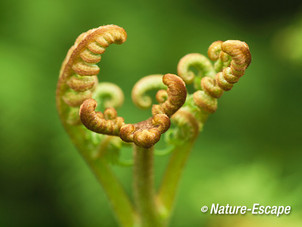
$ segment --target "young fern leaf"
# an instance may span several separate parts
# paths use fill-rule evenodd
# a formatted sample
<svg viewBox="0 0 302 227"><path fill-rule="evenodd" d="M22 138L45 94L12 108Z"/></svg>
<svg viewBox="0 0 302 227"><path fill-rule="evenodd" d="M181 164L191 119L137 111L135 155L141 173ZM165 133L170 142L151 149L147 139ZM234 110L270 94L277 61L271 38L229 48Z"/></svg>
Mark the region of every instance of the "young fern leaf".
<svg viewBox="0 0 302 227"><path fill-rule="evenodd" d="M215 61L214 65L203 55L194 53L186 55L179 61L177 69L179 76L188 84L194 83L196 91L188 96L184 105L172 118L172 125L170 129L166 134L166 141L170 144L174 144L174 149L162 180L158 195L158 199L162 216L168 218L172 211L174 201L181 174L199 131L201 131L205 122L210 114L216 111L217 107L217 99L226 91L230 90L233 86L245 72L251 61L251 56L248 45L240 41L233 40L224 42L220 41L215 42L209 47L208 54L210 60ZM196 68L197 74L191 69Z"/></svg>
<svg viewBox="0 0 302 227"><path fill-rule="evenodd" d="M125 124L123 118L117 116L116 112L112 107L105 110L104 114L95 111L96 105L96 101L92 99L85 100L81 106L80 111L80 117L83 124L90 130L102 134L118 136L126 142L133 142L138 146L145 148L149 148L159 141L160 137L170 126L170 117L184 104L186 97L186 90L184 82L178 76L171 74L167 74L162 77L163 82L168 88L166 92L167 96L167 99L158 105L154 105L152 109L152 117L144 121L133 124Z"/></svg>
<svg viewBox="0 0 302 227"><path fill-rule="evenodd" d="M164 86L161 82L163 75L159 74L155 74L144 77L136 83L132 91L132 99L135 104L139 107L143 109L151 108L152 103L152 99L146 93L153 90L158 90L156 94L156 100L160 103L164 103L168 98L167 90L163 90ZM165 141L169 144L173 144L175 145L178 144L173 142L182 142L186 140L192 136L197 136L198 132L198 127L196 127L196 123L198 125L193 115L183 110L183 107L172 115L171 121L173 122L172 127L165 134ZM155 153L161 154L168 154L169 152L155 150ZM156 113L158 107L153 105L152 112ZM189 133L183 129L188 128ZM172 151L169 147L167 150Z"/></svg>
<svg viewBox="0 0 302 227"><path fill-rule="evenodd" d="M107 25L82 33L76 40L74 44L69 50L61 68L56 95L57 108L62 122L73 143L74 143L102 186L107 196L119 222L123 226L134 226L136 222L135 210L133 205L115 176L108 165L110 163L119 163L119 150L122 145L122 141L115 137L104 135L98 135L86 129L82 124L79 117L79 109L83 101L92 97L100 101L108 108L117 108L122 104L123 94L121 90L116 86L112 84L98 84L97 75L100 69L96 64L101 60L101 56L109 45L113 43L120 44L126 41L127 35L124 29L114 25ZM112 114L109 109L105 116L110 118ZM103 89L105 85L107 89Z"/></svg>
<svg viewBox="0 0 302 227"><path fill-rule="evenodd" d="M243 42L235 40L225 41L227 42L217 41L212 43L208 50L209 61L204 55L197 53L186 54L179 62L177 68L178 75L188 84L194 84L194 87L197 91L187 97L186 101L182 108L172 117L172 125L165 136L166 142L169 144L179 145L196 138L198 134L198 129L201 130L210 113L216 112L217 106L217 99L226 91L230 90L233 86L245 72L251 61L251 56L248 45ZM141 79L143 81L153 80L160 75L151 75ZM152 101L148 99L144 95L141 100L146 100L146 104ZM134 101L138 106L144 107L145 103L138 103ZM139 81L135 87L141 87L143 83ZM165 96L163 92L162 94L158 94L158 96L164 98ZM133 93L132 97L136 97L138 95ZM195 67L196 73L191 69ZM210 60L215 62L213 66Z"/></svg>
<svg viewBox="0 0 302 227"><path fill-rule="evenodd" d="M198 112L212 113L216 111L217 107L217 100L223 93L225 91L231 90L233 86L244 74L246 69L249 65L251 61L251 56L248 45L243 42L235 40L230 40L225 42L219 41L212 43L208 50L208 55L211 60L215 61L214 68L207 58L198 54L188 54L181 59L178 64L178 74L188 83L192 82L194 78L198 77L197 84L195 84L196 91L193 95L193 103L201 110ZM199 75L195 75L190 69L192 65L196 67L199 72ZM196 115L196 111L191 111Z"/></svg>
<svg viewBox="0 0 302 227"><path fill-rule="evenodd" d="M133 92L134 102L142 107L151 106L151 99L142 94L151 87L160 89L157 93L156 98L160 104L152 106L152 117L144 121L133 124L126 124L123 118L118 116L116 109L122 105L124 96L120 88L111 83L98 83L97 75L99 71L97 64L101 60L101 56L109 45L113 43L120 44L126 41L127 35L123 28L113 25L107 25L82 33L68 52L61 69L57 89L57 108L62 122L70 137L101 183L122 226L135 226L137 222L136 210L116 178L109 168L108 163L121 163L118 157L120 148L127 142L135 143L134 166L139 169L136 175L135 185L136 197L149 204L147 208L142 202L137 202L138 209L142 220L149 220L157 224L157 212L153 205L152 188L143 189L137 186L144 180L152 186L152 176L143 177L151 173L152 161L144 159L153 155L152 146L158 142L162 134L167 131L170 126L170 118L185 102L187 93L185 84L181 78L172 74L156 76L150 80L141 80L140 85L134 87ZM95 110L98 102L105 109L103 112ZM149 164L149 168L145 168L145 162ZM140 159L143 163L138 163Z"/></svg>
<svg viewBox="0 0 302 227"><path fill-rule="evenodd" d="M113 43L120 44L126 41L127 35L123 28L113 25L107 25L82 33L76 40L74 44L69 50L61 68L57 89L57 93L56 97L57 107L61 120L66 130L75 144L83 155L90 158L96 157L96 150L99 150L100 142L105 138L101 136L96 136L91 132L87 130L83 127L79 117L79 109L84 100L92 97L101 102L106 107L117 108L121 106L124 98L123 93L119 87L111 83L98 83L97 75L100 69L96 64L101 60L101 56L109 45ZM114 146L114 150L121 148L121 142L117 142L111 138L107 144L108 148L107 153L109 148ZM114 162L118 162L116 159Z"/></svg>
<svg viewBox="0 0 302 227"><path fill-rule="evenodd" d="M223 62L222 72L218 72L214 78L208 77L204 77L201 81L201 86L203 91L198 91L194 93L194 101L196 105L205 110L212 113L216 111L217 107L217 103L216 99L220 97L223 93L223 91L227 91L232 89L234 83L238 82L241 76L243 76L247 67L248 67L251 61L251 56L247 44L243 42L237 41L227 41L222 43L221 44L221 50L218 61ZM212 46L210 46L209 51L209 55L211 57ZM229 57L224 57L227 55L231 57L231 62L229 61ZM212 45L216 46L217 42Z"/></svg>

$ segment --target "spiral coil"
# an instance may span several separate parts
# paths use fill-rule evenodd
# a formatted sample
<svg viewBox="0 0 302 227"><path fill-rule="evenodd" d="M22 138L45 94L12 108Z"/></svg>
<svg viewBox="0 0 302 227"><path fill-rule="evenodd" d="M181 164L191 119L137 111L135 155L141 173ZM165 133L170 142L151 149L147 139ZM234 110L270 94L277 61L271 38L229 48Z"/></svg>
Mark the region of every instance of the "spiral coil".
<svg viewBox="0 0 302 227"><path fill-rule="evenodd" d="M203 110L210 113L216 112L217 106L217 100L223 93L225 91L231 90L233 86L244 74L251 61L251 56L248 45L244 42L233 40L223 42L219 41L212 43L208 50L208 55L211 60L215 61L214 68L217 73L214 77L208 61L204 56L200 57L196 61L196 54L191 54L187 55L180 60L178 66L178 70L179 74L185 81L189 82L193 81L193 76L189 69L192 64L203 66L201 69L201 73L200 90L194 92L193 97L194 103Z"/></svg>

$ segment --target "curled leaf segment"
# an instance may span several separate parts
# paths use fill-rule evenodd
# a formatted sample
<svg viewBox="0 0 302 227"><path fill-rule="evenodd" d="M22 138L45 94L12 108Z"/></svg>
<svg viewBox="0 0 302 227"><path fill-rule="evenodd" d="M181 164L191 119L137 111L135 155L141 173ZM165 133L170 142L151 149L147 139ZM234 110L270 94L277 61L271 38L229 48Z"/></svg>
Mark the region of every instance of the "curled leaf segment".
<svg viewBox="0 0 302 227"><path fill-rule="evenodd" d="M161 134L168 130L170 123L170 117L182 106L185 101L186 95L186 90L184 82L178 77L172 74L167 74L162 77L163 83L168 87L166 93L166 99L162 98L163 89L157 93L162 95L157 99L162 102L158 105L153 105L152 112L153 116L147 120L134 124L125 124L123 118L117 116L116 111L112 108L107 108L104 113L98 112L95 111L96 105L96 101L92 99L85 100L81 106L80 111L80 118L84 125L90 130L98 133L116 136L120 136L120 138L126 142L133 142L140 147L149 148L159 141Z"/></svg>
<svg viewBox="0 0 302 227"><path fill-rule="evenodd" d="M208 55L211 61L215 61L214 67L207 58L199 54L188 54L181 59L178 64L178 75L183 78L185 82L189 84L197 80L193 78L199 78L198 83L200 84L195 84L196 91L193 95L193 103L202 111L206 113L212 113L216 111L217 107L217 99L222 96L223 92L226 91L231 90L233 86L244 74L251 61L251 56L248 45L244 42L236 40L230 40L225 42L219 41L212 43L208 50ZM198 73L197 76L191 69L192 65L197 69ZM188 100L192 100L191 96L189 96ZM185 106L191 106L186 102ZM192 111L196 116L196 111Z"/></svg>
<svg viewBox="0 0 302 227"><path fill-rule="evenodd" d="M80 150L82 155L89 159L93 160L100 157L98 150L106 150L106 153L101 151L103 157L108 157L109 162L116 163L124 162L119 159L119 155L113 155L118 153L122 145L121 141L116 140L107 136L98 135L84 128L80 120L79 113L80 105L87 99L92 98L102 103L102 107L107 108L118 108L122 105L124 98L122 90L114 84L105 82L103 83L98 83L97 75L99 71L99 67L97 65L108 46L113 43L120 44L126 41L127 35L124 29L115 25L107 25L82 33L76 40L74 44L69 50L64 61L63 61L58 82L56 99L58 111L62 122L66 130L75 144ZM110 117L113 111L106 111L106 117ZM106 140L106 143L101 142ZM103 148L106 144L106 149Z"/></svg>
<svg viewBox="0 0 302 227"><path fill-rule="evenodd" d="M171 144L182 144L189 140L196 138L198 132L197 128L202 131L203 126L209 115L217 110L217 99L222 96L223 92L232 89L233 85L244 75L246 69L249 65L251 61L251 56L248 45L244 42L233 40L223 42L217 41L212 43L208 50L208 55L209 59L201 54L197 53L188 54L181 58L178 64L177 69L178 74L188 85L193 84L196 91L192 94L188 95L187 99L183 107L173 116L172 121L173 123L169 131L167 132L165 137L167 142ZM210 60L215 61L214 65Z"/></svg>
<svg viewBox="0 0 302 227"><path fill-rule="evenodd" d="M112 43L120 44L126 41L127 35L124 29L114 25L109 25L93 29L81 34L77 39L75 43L70 49L62 66L57 91L57 105L61 119L65 127L71 129L71 126L80 125L81 121L90 131L111 136L118 136L126 142L133 142L137 145L145 148L149 148L159 141L161 134L165 132L170 126L170 117L184 104L186 97L186 90L184 82L178 76L171 74L166 74L156 81L156 86L161 88L157 95L158 105L154 105L152 109L152 117L144 121L133 124L126 124L123 118L118 116L115 108L119 107L123 101L123 93L116 85L109 83L102 83L98 84L97 75L100 69L97 65L106 49ZM105 110L104 112L96 111L97 102L96 100L100 101ZM146 99L141 101L142 105L146 105L150 100ZM140 91L140 87L134 90L134 96L140 96L135 94L135 90ZM142 85L143 87L150 85Z"/></svg>

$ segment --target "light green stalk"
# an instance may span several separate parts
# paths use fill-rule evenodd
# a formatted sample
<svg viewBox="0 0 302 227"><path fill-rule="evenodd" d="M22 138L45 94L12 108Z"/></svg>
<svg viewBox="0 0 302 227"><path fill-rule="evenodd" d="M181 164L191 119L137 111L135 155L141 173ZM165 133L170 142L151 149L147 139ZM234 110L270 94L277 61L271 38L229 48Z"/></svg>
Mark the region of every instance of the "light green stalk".
<svg viewBox="0 0 302 227"><path fill-rule="evenodd" d="M109 167L106 160L100 159L101 160L91 161L89 164L97 179L102 186L105 192L113 210L121 226L126 227L131 227L136 226L136 215L134 209L131 202L122 187L118 180Z"/></svg>
<svg viewBox="0 0 302 227"><path fill-rule="evenodd" d="M104 155L102 155L96 158L95 155L93 155L97 147L92 145L87 146L90 142L90 137L88 131L82 126L72 127L68 125L65 125L65 128L71 137L74 143L79 150L82 156L92 170L97 179L102 186L119 224L123 227L132 227L137 226L137 215L135 211L134 207L128 196L117 178L110 168L110 164ZM86 136L82 136L86 133ZM105 149L104 147L101 148Z"/></svg>
<svg viewBox="0 0 302 227"><path fill-rule="evenodd" d="M175 199L177 192L178 187L184 168L193 146L194 142L184 144L172 151L171 157L163 177L162 182L158 194L158 200L160 205L160 209L161 215L165 218L167 223L172 212Z"/></svg>
<svg viewBox="0 0 302 227"><path fill-rule="evenodd" d="M147 149L136 146L134 146L134 195L135 201L140 219L140 225L143 227L158 227L163 226L160 219L155 200L154 187L153 162L153 147Z"/></svg>

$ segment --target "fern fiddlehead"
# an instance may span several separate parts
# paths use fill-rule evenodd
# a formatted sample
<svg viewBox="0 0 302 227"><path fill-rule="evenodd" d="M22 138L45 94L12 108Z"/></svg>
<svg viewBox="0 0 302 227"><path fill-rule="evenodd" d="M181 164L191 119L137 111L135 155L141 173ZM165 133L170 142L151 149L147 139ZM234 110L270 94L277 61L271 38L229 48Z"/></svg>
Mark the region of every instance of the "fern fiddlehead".
<svg viewBox="0 0 302 227"><path fill-rule="evenodd" d="M127 35L123 28L113 25L107 25L82 33L68 52L61 69L57 90L57 106L62 123L73 141L101 183L122 226L162 226L166 224L172 209L177 187L182 171L195 140L209 115L217 110L217 99L226 91L230 90L243 74L250 63L251 57L247 44L240 41L217 41L212 44L208 51L209 60L204 56L198 53L188 54L179 61L177 68L179 76L172 74L158 74L145 77L136 83L132 91L132 98L134 103L141 108L148 108L152 106L152 116L144 121L132 124L125 123L125 119L119 116L116 110L122 105L124 98L122 90L114 84L106 82L98 83L97 75L100 70L97 64L101 61L101 56L110 44L120 44L126 41ZM119 158L120 149L127 143L134 143L134 183L135 205L131 202L107 164L123 163ZM156 197L153 187L153 147L167 130L165 140L172 154L159 191ZM152 105L152 99L146 94L151 90L157 90L156 99L159 104ZM188 84L193 83L196 91L188 96L184 81ZM102 111L96 110L97 105L101 106ZM213 65L210 60L215 61Z"/></svg>
<svg viewBox="0 0 302 227"><path fill-rule="evenodd" d="M225 42L219 41L214 42L209 48L208 55L211 60L216 61L213 67L207 58L203 56L196 59L196 54L188 54L179 61L178 68L178 74L189 84L195 76L190 69L191 64L201 66L198 72L202 75L199 86L194 86L199 88L193 95L194 103L203 110L210 113L216 112L217 106L217 100L223 93L225 91L231 90L234 84L238 81L241 76L243 76L246 69L249 65L251 61L251 56L247 44L243 42L234 40L230 40ZM186 79L190 77L190 80ZM214 68L216 70L215 74Z"/></svg>
<svg viewBox="0 0 302 227"><path fill-rule="evenodd" d="M153 117L141 122L134 124L125 124L123 118L117 117L117 113L112 107L105 110L104 115L100 112L95 112L96 105L96 101L92 99L86 99L81 106L80 111L80 117L83 124L90 130L98 133L116 136L120 136L120 138L126 142L133 142L137 145L145 148L149 148L159 141L161 134L168 130L170 125L170 121L169 117L181 107L185 101L186 95L186 89L183 81L175 75L171 74L165 74L162 78L164 84L168 86L167 93L167 100L166 100L158 105L154 105L152 109Z"/></svg>
<svg viewBox="0 0 302 227"><path fill-rule="evenodd" d="M218 61L222 62L222 72L218 72L214 78L207 76L203 77L201 81L201 85L202 91L195 92L193 96L195 104L201 108L211 113L216 111L217 107L217 99L222 95L224 91L228 91L232 89L233 85L243 76L246 69L249 65L251 61L251 56L247 44L243 42L237 41L228 41L221 43L220 52ZM216 56L212 54L213 48L216 52L218 43L214 43L214 47L210 45L209 52L209 57L212 57L213 60L216 60ZM230 63L229 58L232 58Z"/></svg>
<svg viewBox="0 0 302 227"><path fill-rule="evenodd" d="M178 75L188 84L193 83L196 91L192 94L189 94L184 105L172 118L172 126L166 134L166 141L174 146L171 157L162 180L161 186L159 190L158 199L161 206L161 211L163 216L168 217L171 212L181 174L199 131L201 131L209 115L217 110L217 99L226 91L230 90L233 86L244 74L251 61L251 56L248 45L243 42L235 40L230 40L225 42L219 41L212 43L208 50L209 59L202 55L197 53L189 54L180 59L177 68ZM213 65L210 60L215 61Z"/></svg>
<svg viewBox="0 0 302 227"><path fill-rule="evenodd" d="M173 74L168 74L149 81L141 81L140 86L133 89L134 102L143 106L151 106L151 101L146 97L139 98L142 91L151 87L160 89L156 97L160 104L152 106L152 117L144 121L132 124L126 124L123 118L118 116L116 109L122 105L124 96L120 88L114 84L106 82L98 83L97 75L100 70L98 64L101 60L101 56L109 45L114 43L120 44L126 41L127 35L123 28L113 25L106 25L83 33L76 39L75 43L69 50L61 68L57 91L57 106L61 120L66 130L95 174L105 190L120 223L124 226L134 226L137 220L136 210L107 164L110 163L119 163L119 151L126 142L132 142L137 146L134 160L140 174L145 172L144 166L137 161L150 164L146 173L149 177L152 164L149 159L153 153L152 146L159 141L160 137L170 127L170 118L184 103L187 95L185 84L180 77ZM152 190L142 190L136 186L136 196L150 205L146 207L143 203L137 203L137 209L140 215L141 225L145 225L145 219L158 224L156 212L152 202ZM152 185L152 178L137 174L137 185L141 181L145 181L147 185ZM103 112L95 110L98 102L104 110ZM144 157L144 153L148 153L148 161ZM153 213L152 218L148 213Z"/></svg>
<svg viewBox="0 0 302 227"><path fill-rule="evenodd" d="M113 43L120 44L126 40L127 35L123 28L113 25L108 25L94 29L81 34L76 40L74 44L69 50L63 63L61 69L57 87L56 98L57 107L61 121L73 142L76 146L102 185L116 214L119 223L123 226L133 226L136 221L136 217L133 205L129 199L115 176L112 172L108 164L111 163L119 163L119 151L122 145L121 141L114 139L114 137L95 134L85 128L80 121L79 112L80 107L84 100L94 98L102 103L107 108L116 108L122 105L123 93L118 87L112 84L106 84L98 83L97 75L99 71L99 67L96 64L101 60L101 56L109 45ZM108 88L116 88L104 90L104 85Z"/></svg>
<svg viewBox="0 0 302 227"><path fill-rule="evenodd" d="M113 25L107 25L109 26L104 26L97 29L92 29L80 35L68 52L66 57L62 65L57 90L57 106L62 122L65 123L66 115L75 113L72 111L68 112L66 109L78 108L86 98L91 98L94 91L98 83L97 76L99 72L99 68L96 64L101 61L101 56L109 45L113 43L120 44L126 41L127 35L123 28Z"/></svg>

